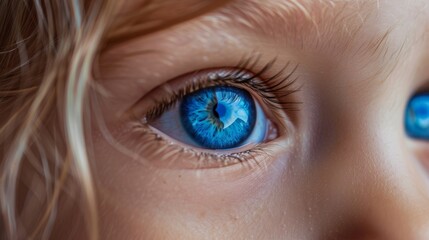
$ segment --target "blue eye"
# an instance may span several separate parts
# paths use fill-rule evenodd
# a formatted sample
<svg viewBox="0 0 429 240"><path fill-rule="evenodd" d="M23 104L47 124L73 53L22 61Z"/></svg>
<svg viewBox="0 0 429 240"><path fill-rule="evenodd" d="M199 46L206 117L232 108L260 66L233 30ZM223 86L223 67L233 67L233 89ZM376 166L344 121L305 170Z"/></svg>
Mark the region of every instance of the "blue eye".
<svg viewBox="0 0 429 240"><path fill-rule="evenodd" d="M254 100L250 93L243 89L231 86L215 86L201 89L186 95L176 104L169 110L165 112L157 119L149 123L152 127L174 139L189 145L205 149L219 150L239 148L249 144L256 144L265 140L269 127L269 123L261 107L258 102Z"/></svg>
<svg viewBox="0 0 429 240"><path fill-rule="evenodd" d="M256 119L256 110L255 105L251 96L248 92L237 88L229 87L212 87L200 90L184 97L180 107L180 114L182 123L185 129L194 141L203 147L210 149L227 149L237 147L247 139L251 133L254 127Z"/></svg>
<svg viewBox="0 0 429 240"><path fill-rule="evenodd" d="M429 140L429 94L421 94L413 97L409 102L406 110L405 119L405 125L407 134L411 137L418 139Z"/></svg>

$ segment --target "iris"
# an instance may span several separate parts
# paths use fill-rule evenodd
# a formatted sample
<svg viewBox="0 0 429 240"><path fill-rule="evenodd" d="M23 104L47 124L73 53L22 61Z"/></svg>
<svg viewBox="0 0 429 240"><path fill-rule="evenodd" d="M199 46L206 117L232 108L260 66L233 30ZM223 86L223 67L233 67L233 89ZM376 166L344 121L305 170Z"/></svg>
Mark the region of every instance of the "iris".
<svg viewBox="0 0 429 240"><path fill-rule="evenodd" d="M420 94L411 98L409 102L406 110L405 119L405 125L407 134L411 137L418 139L429 140L429 94Z"/></svg>
<svg viewBox="0 0 429 240"><path fill-rule="evenodd" d="M182 101L180 107L180 116L183 127L193 141L202 147L209 149L228 149L238 147L249 138L255 125L257 114L255 103L251 95L246 91L237 87L227 86L215 86L201 89L185 96Z"/></svg>

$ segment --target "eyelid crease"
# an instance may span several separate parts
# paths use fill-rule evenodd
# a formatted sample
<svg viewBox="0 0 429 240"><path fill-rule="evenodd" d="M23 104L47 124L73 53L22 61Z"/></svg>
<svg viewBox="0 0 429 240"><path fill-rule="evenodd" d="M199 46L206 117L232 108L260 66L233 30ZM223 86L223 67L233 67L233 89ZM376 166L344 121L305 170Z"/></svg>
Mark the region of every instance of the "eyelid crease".
<svg viewBox="0 0 429 240"><path fill-rule="evenodd" d="M172 107L186 95L190 93L209 86L233 85L238 87L242 86L255 92L267 106L273 109L278 109L292 111L300 110L296 107L302 102L288 101L281 100L284 98L302 89L293 87L299 78L299 76L294 77L299 66L297 63L290 72L286 73L286 69L290 68L291 62L286 63L281 70L269 77L263 78L265 74L272 69L278 58L275 58L263 66L258 72L254 73L250 72L249 68L254 68L259 62L260 57L251 58L243 58L235 68L216 73L211 73L206 70L198 71L183 76L189 75L198 79L190 83L183 88L173 92L170 96L159 100L155 100L155 106L146 111L144 118L145 122L155 119ZM197 76L207 71L206 76Z"/></svg>

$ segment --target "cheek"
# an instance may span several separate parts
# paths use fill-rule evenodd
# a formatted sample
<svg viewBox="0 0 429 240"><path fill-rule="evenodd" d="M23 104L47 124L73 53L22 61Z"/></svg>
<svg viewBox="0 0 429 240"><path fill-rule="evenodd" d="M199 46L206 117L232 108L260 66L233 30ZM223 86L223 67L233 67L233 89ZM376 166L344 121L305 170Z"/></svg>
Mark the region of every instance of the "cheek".
<svg viewBox="0 0 429 240"><path fill-rule="evenodd" d="M222 234L219 238L230 235L235 237L242 233L243 237L253 233L258 234L282 225L277 223L283 221L286 216L292 220L296 215L283 206L287 198L291 200L297 196L292 187L292 183L284 174L287 167L286 163L292 155L285 153L273 161L256 169L248 166L238 165L230 166L222 169L218 168L200 170L190 169L169 169L161 168L139 158L125 154L116 146L112 146L102 137L93 137L94 147L94 166L103 224L102 229L109 229L119 234L128 234L132 236L158 237L164 239L177 239L177 235L182 239L202 239L197 237L215 236Z"/></svg>
<svg viewBox="0 0 429 240"><path fill-rule="evenodd" d="M412 150L411 151L416 159L421 165L425 171L424 175L429 176L429 143L421 141L414 141L412 140L408 142L407 147Z"/></svg>
<svg viewBox="0 0 429 240"><path fill-rule="evenodd" d="M418 155L418 156L425 168L429 171L429 146L425 146L427 147L423 150L420 150L417 155Z"/></svg>

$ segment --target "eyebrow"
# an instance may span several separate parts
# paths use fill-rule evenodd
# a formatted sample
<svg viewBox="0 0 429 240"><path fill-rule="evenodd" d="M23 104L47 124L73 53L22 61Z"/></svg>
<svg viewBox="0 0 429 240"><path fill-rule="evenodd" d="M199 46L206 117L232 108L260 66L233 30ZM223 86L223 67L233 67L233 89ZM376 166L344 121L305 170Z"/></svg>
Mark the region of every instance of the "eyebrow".
<svg viewBox="0 0 429 240"><path fill-rule="evenodd" d="M351 38L355 37L367 22L368 16L374 12L377 8L377 1L347 1L317 0L294 0L272 1L244 0L237 0L232 5L221 10L220 14L224 16L232 23L237 24L258 35L265 35L277 39L283 39L293 41L306 41L307 45L313 41L313 44L321 44L316 42L322 39L331 40L346 40L347 37ZM385 32L373 37L385 36Z"/></svg>
<svg viewBox="0 0 429 240"><path fill-rule="evenodd" d="M232 0L210 0L206 1L196 0L185 0L178 2L170 0L147 1L141 0L136 0L137 3L131 4L118 12L117 20L113 23L107 35L107 45L114 45L121 42L125 39L130 39L155 32L160 31L198 17L221 7Z"/></svg>
<svg viewBox="0 0 429 240"><path fill-rule="evenodd" d="M356 55L363 54L369 58L379 58L392 62L386 64L395 65L407 50L405 44L395 47L389 45L392 29L379 30L370 36L366 34L376 27L368 20L371 15L376 15L379 9L378 0L373 1L361 0L340 1L336 0L211 0L210 3L216 2L219 7L187 20L194 21L199 21L202 28L211 28L215 26L235 27L241 32L245 32L255 35L259 38L267 38L271 41L277 41L281 46L298 51L313 51L318 53L321 49L330 53ZM139 31L133 32L127 36L121 36L115 40L119 43L127 39L139 37L146 34ZM179 24L182 22L170 22L172 26ZM191 0L183 0L182 5L191 1ZM207 2L202 0L192 0L194 2ZM166 11L171 13L171 6Z"/></svg>
<svg viewBox="0 0 429 240"><path fill-rule="evenodd" d="M341 1L335 0L208 0L184 0L180 2L181 6L200 5L205 7L194 13L182 14L184 12L171 14L172 7L170 1L160 0L156 9L154 17L159 10L161 15L167 15L172 20L150 27L151 22L142 25L122 27L127 24L119 24L115 29L112 34L108 34L108 45L113 45L118 42L168 28L194 18L198 18L200 14L204 17L222 21L226 24L233 24L259 36L266 36L275 39L281 39L289 45L295 43L294 47L304 48L312 45L316 48L328 48L333 46L320 44L327 43L333 40L337 41L335 48L345 52L347 48L355 45L348 41L359 33L372 9L378 9L378 0L374 1L360 0ZM378 36L374 36L367 44L359 49L371 49L372 45L379 46L383 45ZM126 18L132 15L131 20L146 15L140 10L131 10L134 14L126 14ZM382 42L387 41L388 37L382 37ZM343 45L338 44L338 40L342 40ZM382 52L384 48L377 48ZM346 23L353 20L352 24ZM385 32L379 35L384 36ZM159 19L155 18L158 23Z"/></svg>
<svg viewBox="0 0 429 240"><path fill-rule="evenodd" d="M281 41L285 47L308 51L308 49L316 51L322 49L340 54L363 55L369 58L387 61L382 65L396 65L407 51L405 42L395 45L391 44L391 34L397 25L388 28L376 29L376 23L371 22L371 17L377 16L380 7L378 1L363 1L359 0L351 1L316 0L293 0L271 1L245 0L236 0L230 5L220 10L216 17L220 15L224 22L238 26L238 27L258 36L264 36L275 41Z"/></svg>

